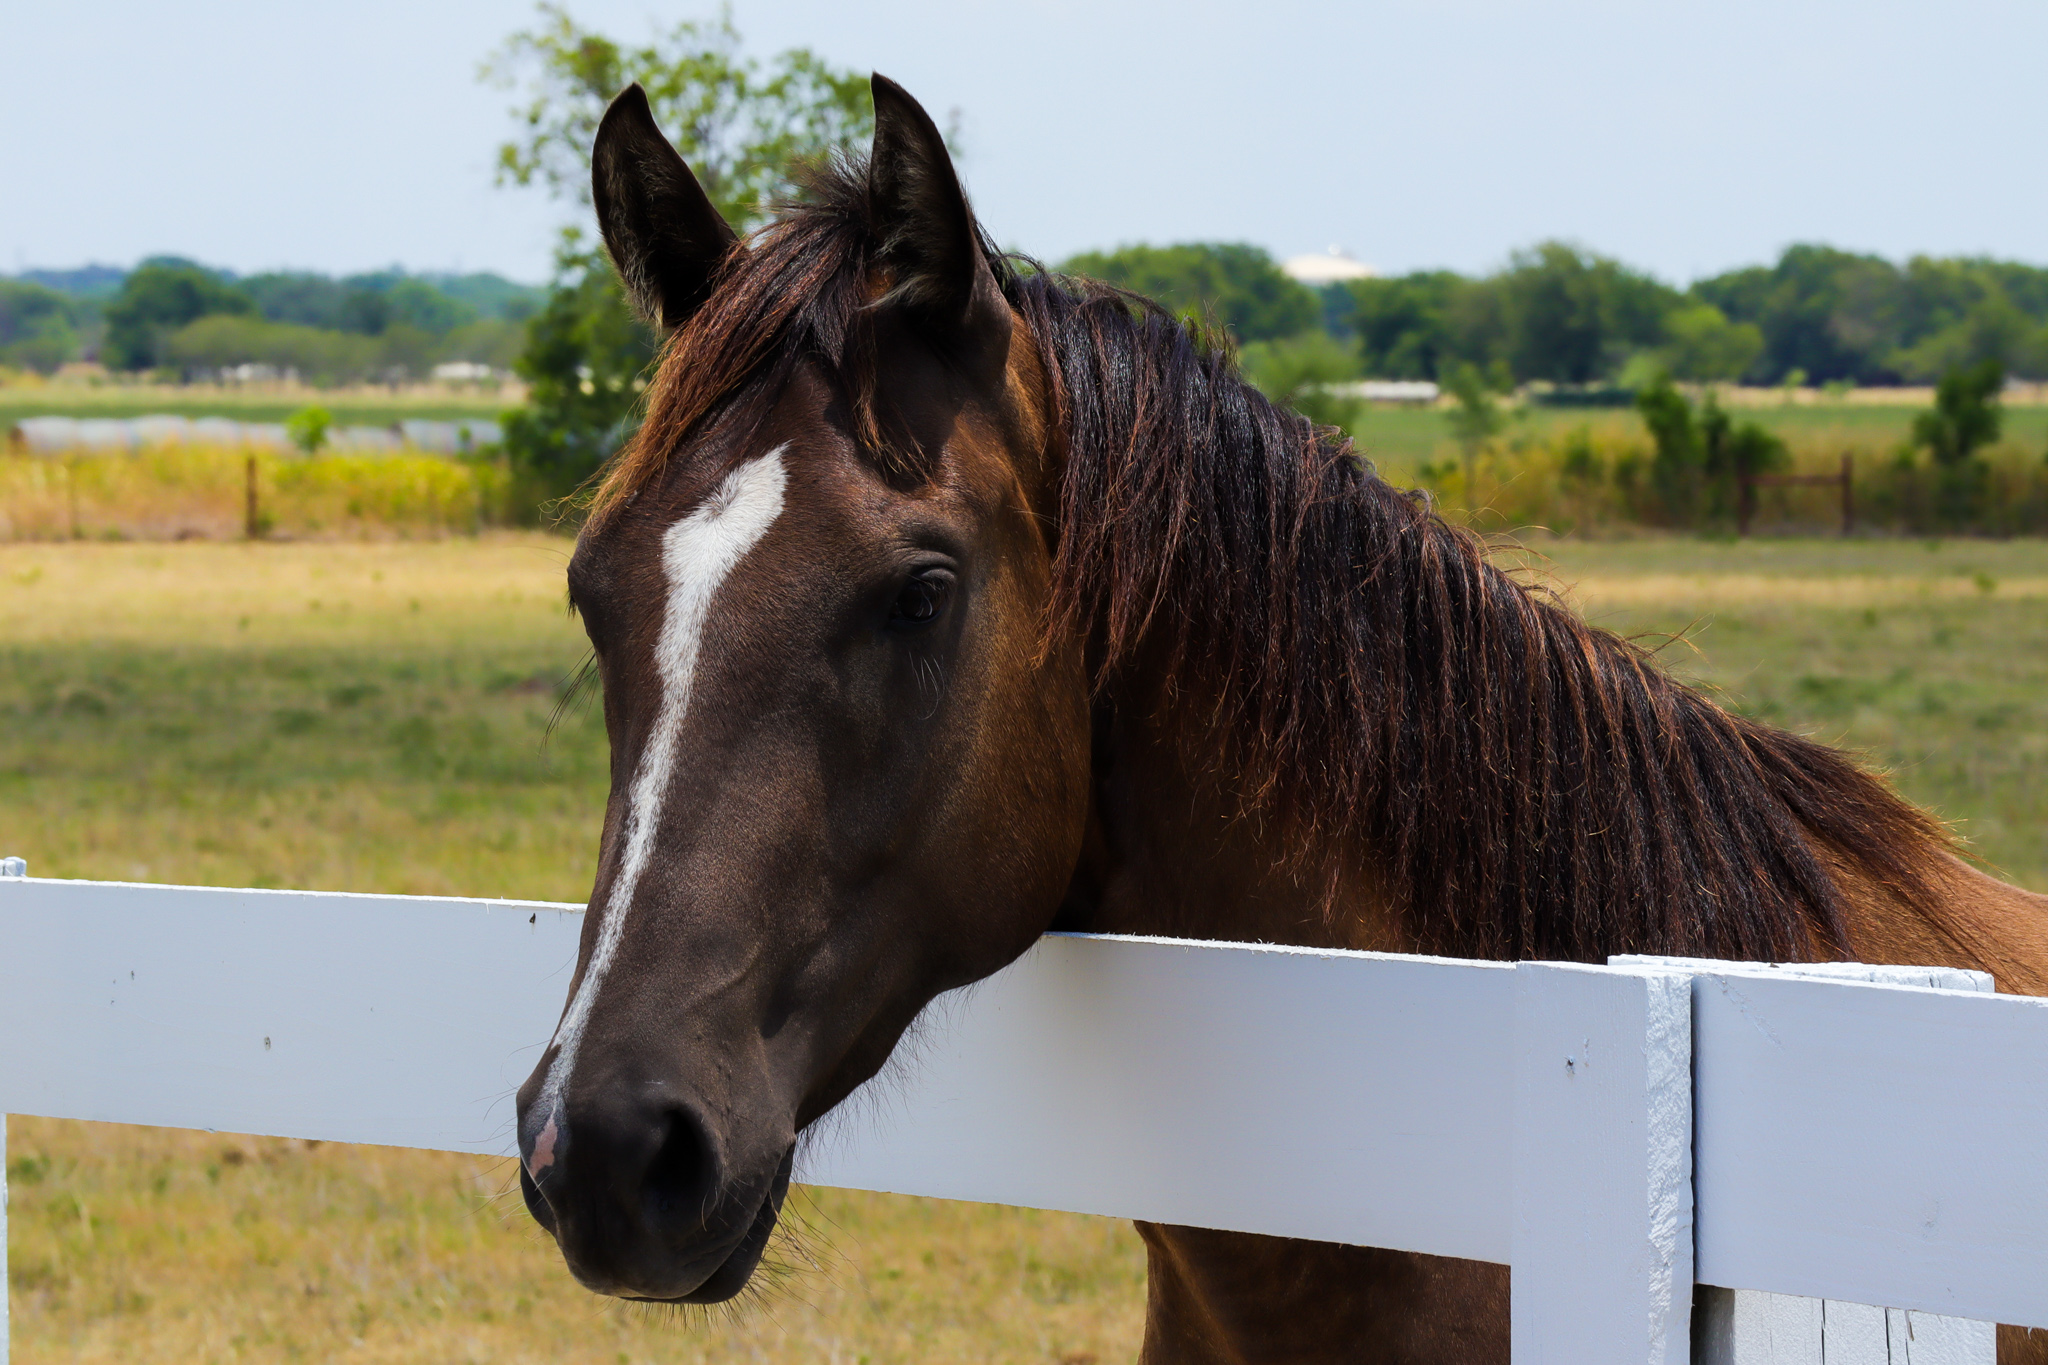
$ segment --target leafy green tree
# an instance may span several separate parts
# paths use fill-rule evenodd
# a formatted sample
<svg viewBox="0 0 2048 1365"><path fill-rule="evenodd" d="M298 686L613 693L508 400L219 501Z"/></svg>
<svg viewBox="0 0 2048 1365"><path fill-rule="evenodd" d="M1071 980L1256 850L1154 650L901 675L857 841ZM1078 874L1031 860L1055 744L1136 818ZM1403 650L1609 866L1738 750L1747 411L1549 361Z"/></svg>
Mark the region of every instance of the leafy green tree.
<svg viewBox="0 0 2048 1365"><path fill-rule="evenodd" d="M2004 370L1995 358L1972 366L1950 370L1939 383L1934 410L1917 415L1913 427L1914 443L1928 449L1938 465L1953 468L1966 464L1978 449L2000 438L2002 425L1999 395L2004 383Z"/></svg>
<svg viewBox="0 0 2048 1365"><path fill-rule="evenodd" d="M1397 277L1357 280L1347 286L1355 301L1350 324L1358 339L1360 357L1365 373L1378 378L1438 380L1443 377L1455 350L1453 309L1460 293L1471 283L1453 271L1429 271Z"/></svg>
<svg viewBox="0 0 2048 1365"><path fill-rule="evenodd" d="M248 295L212 273L188 261L161 259L146 262L127 277L117 298L105 309L106 335L101 359L113 369L134 370L153 368L166 362L165 339L173 332L202 317L220 314L254 314L256 307Z"/></svg>
<svg viewBox="0 0 2048 1365"><path fill-rule="evenodd" d="M1517 379L1584 384L1612 375L1630 354L1663 341L1665 320L1679 296L1667 286L1611 260L1553 240L1516 254L1498 284L1503 295L1507 358Z"/></svg>
<svg viewBox="0 0 2048 1365"><path fill-rule="evenodd" d="M528 402L505 417L505 443L528 486L519 493L542 499L565 496L590 477L630 433L643 375L654 353L650 333L625 304L609 266L594 262L561 270L544 309L527 324L527 339L513 369L529 384Z"/></svg>
<svg viewBox="0 0 2048 1365"><path fill-rule="evenodd" d="M79 353L79 306L61 293L32 282L0 279L0 365L50 372Z"/></svg>
<svg viewBox="0 0 2048 1365"><path fill-rule="evenodd" d="M765 223L776 203L795 196L792 165L868 142L874 117L867 78L831 67L806 49L790 49L764 64L746 56L730 18L682 22L646 46L627 47L579 25L560 4L542 4L539 27L513 35L485 67L486 78L519 90L519 136L500 146L499 183L541 187L557 198L589 206L589 156L598 123L611 98L631 82L642 84L658 123L669 132L715 207L743 233ZM524 482L520 496L562 497L585 482L630 432L656 338L631 312L611 265L601 250L573 228L564 232L546 305L528 323L528 340L515 368L529 384L529 404L506 419L505 445Z"/></svg>
<svg viewBox="0 0 2048 1365"><path fill-rule="evenodd" d="M1765 345L1757 379L1775 381L1797 368L1818 384L1838 379L1867 384L1892 382L1898 377L1887 361L1901 334L1899 270L1881 258L1812 245L1788 247L1774 267L1746 269L1699 282L1692 288L1695 296L1720 308L1732 321L1756 323Z"/></svg>
<svg viewBox="0 0 2048 1365"><path fill-rule="evenodd" d="M1070 258L1059 266L1064 272L1096 278L1157 300L1185 317L1220 323L1239 344L1293 337L1319 325L1323 304L1315 292L1284 274L1264 249L1243 243L1185 243L1167 246L1134 245L1107 252L1087 252Z"/></svg>
<svg viewBox="0 0 2048 1365"><path fill-rule="evenodd" d="M1994 362L2006 372L2048 377L2048 328L2037 324L1994 285L1983 293L1965 312L1894 356L1895 367L1907 378L1926 379Z"/></svg>
<svg viewBox="0 0 2048 1365"><path fill-rule="evenodd" d="M1245 376L1273 402L1295 411L1317 424L1355 432L1365 414L1365 403L1332 389L1358 377L1356 352L1326 332L1314 329L1293 337L1247 344L1240 355Z"/></svg>
<svg viewBox="0 0 2048 1365"><path fill-rule="evenodd" d="M1658 353L1675 378L1700 382L1731 381L1737 379L1755 363L1764 348L1761 330L1753 323L1732 323L1720 309L1709 303L1695 302L1678 305L1665 319L1666 341Z"/></svg>
<svg viewBox="0 0 2048 1365"><path fill-rule="evenodd" d="M379 339L334 330L271 322L253 316L221 314L204 317L170 334L163 342L163 361L190 370L215 370L247 363L269 366L315 384L341 383L376 377L381 368Z"/></svg>

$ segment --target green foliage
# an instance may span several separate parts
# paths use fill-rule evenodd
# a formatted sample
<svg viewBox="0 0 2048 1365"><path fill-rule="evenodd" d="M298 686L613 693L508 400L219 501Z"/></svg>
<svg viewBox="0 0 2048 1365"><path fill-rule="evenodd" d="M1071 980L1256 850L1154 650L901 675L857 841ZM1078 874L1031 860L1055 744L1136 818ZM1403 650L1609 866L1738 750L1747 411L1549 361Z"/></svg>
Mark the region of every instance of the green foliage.
<svg viewBox="0 0 2048 1365"><path fill-rule="evenodd" d="M1560 242L1547 242L1513 256L1509 269L1492 284L1501 294L1506 358L1516 378L1583 385L1611 375L1632 352L1656 345L1663 339L1664 319L1678 303L1678 295L1667 286L1611 260Z"/></svg>
<svg viewBox="0 0 2048 1365"><path fill-rule="evenodd" d="M308 455L315 454L325 446L333 420L331 413L323 407L312 405L295 412L285 422L287 436L299 450Z"/></svg>
<svg viewBox="0 0 2048 1365"><path fill-rule="evenodd" d="M1675 378L1697 382L1733 381L1752 367L1763 350L1762 332L1754 323L1733 323L1714 304L1699 302L1677 306L1665 317L1666 343L1656 354Z"/></svg>
<svg viewBox="0 0 2048 1365"><path fill-rule="evenodd" d="M167 336L162 347L162 361L191 373L206 373L244 364L264 365L317 385L424 377L439 359L460 359L509 365L508 349L516 353L519 327L497 320L480 321L441 338L406 323L390 323L377 335L266 321L254 316L220 314L202 318Z"/></svg>
<svg viewBox="0 0 2048 1365"><path fill-rule="evenodd" d="M1316 424L1355 432L1366 414L1364 402L1331 391L1333 387L1358 378L1356 353L1326 332L1314 330L1290 338L1249 343L1240 354L1244 376L1275 403L1300 413Z"/></svg>
<svg viewBox="0 0 2048 1365"><path fill-rule="evenodd" d="M1782 440L1754 421L1735 422L1710 392L1697 412L1667 375L1659 374L1637 393L1637 409L1652 438L1654 453L1650 466L1650 483L1666 525L1699 527L1723 519L1733 511L1739 477L1764 473L1789 463L1789 451Z"/></svg>
<svg viewBox="0 0 2048 1365"><path fill-rule="evenodd" d="M214 370L244 364L267 365L281 372L293 371L309 383L336 383L365 376L377 369L378 346L374 339L354 334L283 323L273 323L245 315L213 315L191 323L166 337L162 350L162 361L190 372Z"/></svg>
<svg viewBox="0 0 2048 1365"><path fill-rule="evenodd" d="M500 317L485 317L452 330L439 344L440 359L448 361L466 361L488 365L501 370L511 370L524 346L526 336L525 319L516 321Z"/></svg>
<svg viewBox="0 0 2048 1365"><path fill-rule="evenodd" d="M629 434L647 366L654 356L653 337L628 307L609 263L571 236L559 254L557 278L543 311L528 323L524 349L515 362L515 370L529 385L527 405L505 416L505 446L522 481L514 496L534 503L565 497L585 483Z"/></svg>
<svg viewBox="0 0 2048 1365"><path fill-rule="evenodd" d="M1755 322L1764 340L1763 354L1747 377L1769 383L1801 369L1816 382L1895 383L1902 379L1931 379L1952 369L1996 358L2010 372L2048 378L2048 269L1979 258L1912 258L1902 267L1879 258L1811 244L1788 248L1773 267L1751 267L1699 282L1692 291L1737 322Z"/></svg>
<svg viewBox="0 0 2048 1365"><path fill-rule="evenodd" d="M1366 371L1382 377L1444 379L1450 362L1508 361L1516 378L1580 386L1614 378L1634 358L1645 358L1682 381L1702 382L1881 384L1932 379L1953 369L1996 358L2009 373L2048 378L2048 269L1987 260L1914 258L1904 266L1819 246L1790 247L1775 266L1747 268L1702 281L1683 294L1616 262L1554 241L1517 254L1503 272L1477 279L1441 271L1353 283L1348 328L1357 335Z"/></svg>
<svg viewBox="0 0 2048 1365"><path fill-rule="evenodd" d="M553 195L589 204L589 152L604 109L619 90L636 81L644 87L657 123L670 134L715 207L743 231L764 223L775 203L795 196L797 188L790 176L795 164L871 140L874 119L867 77L834 69L807 49L790 49L764 64L742 54L742 40L727 12L715 21L683 21L645 47L627 47L577 24L560 4L543 3L539 27L513 35L485 66L485 75L504 87L519 87L521 136L499 147L499 183L542 186Z"/></svg>
<svg viewBox="0 0 2048 1365"><path fill-rule="evenodd" d="M1508 418L1497 401L1496 393L1508 387L1506 373L1498 367L1490 374L1467 362L1456 362L1450 366L1444 384L1455 403L1446 415L1453 436L1465 454L1468 465L1477 452L1504 429Z"/></svg>
<svg viewBox="0 0 2048 1365"><path fill-rule="evenodd" d="M1440 380L1456 347L1452 332L1452 310L1459 293L1471 286L1465 278L1450 271L1430 271L1392 278L1354 280L1347 287L1355 302L1349 323L1358 340L1361 362L1366 373L1377 378Z"/></svg>
<svg viewBox="0 0 2048 1365"><path fill-rule="evenodd" d="M63 294L33 282L0 279L0 365L49 373L78 353L80 308Z"/></svg>
<svg viewBox="0 0 2048 1365"><path fill-rule="evenodd" d="M1929 450L1938 465L1953 468L1966 464L1979 448L1997 440L2001 430L1999 395L2005 381L2002 365L1994 357L1965 368L1954 369L1944 375L1938 388L1935 408L1918 416L1913 424L1914 443Z"/></svg>
<svg viewBox="0 0 2048 1365"><path fill-rule="evenodd" d="M2048 326L2037 325L2001 290L1987 291L1961 315L1894 355L1895 368L1907 379L1927 380L1976 366L1995 365L2009 372L2048 377Z"/></svg>
<svg viewBox="0 0 2048 1365"><path fill-rule="evenodd" d="M1061 271L1098 279L1155 299L1187 318L1221 324L1239 344L1293 337L1318 325L1323 307L1316 293L1284 274L1265 250L1248 244L1186 243L1161 247L1135 244L1109 252L1085 252L1061 263Z"/></svg>
<svg viewBox="0 0 2048 1365"><path fill-rule="evenodd" d="M253 300L217 275L187 261L165 259L146 262L125 279L120 293L105 311L107 329L102 358L110 368L125 370L152 369L167 362L166 337L199 318L220 314L244 315L256 312Z"/></svg>
<svg viewBox="0 0 2048 1365"><path fill-rule="evenodd" d="M311 272L273 272L248 277L236 282L269 321L379 337L392 325L404 325L438 337L485 319L523 321L538 308L542 291L487 274L426 276L391 270L336 279Z"/></svg>
<svg viewBox="0 0 2048 1365"><path fill-rule="evenodd" d="M831 68L806 49L787 50L765 66L741 53L741 38L727 15L714 22L683 22L646 47L628 48L576 24L559 4L542 4L539 28L513 35L487 66L485 76L523 91L514 112L523 132L500 148L499 183L538 186L587 205L590 149L604 109L621 88L637 80L646 91L656 120L673 138L715 207L743 231L762 224L775 203L799 193L790 173L797 165L863 144L872 138L873 114L867 78ZM632 314L607 258L573 230L565 234L545 307L528 323L526 344L514 368L530 384L527 408L507 416L505 444L518 476L515 500L559 500L585 483L629 434L655 339Z"/></svg>

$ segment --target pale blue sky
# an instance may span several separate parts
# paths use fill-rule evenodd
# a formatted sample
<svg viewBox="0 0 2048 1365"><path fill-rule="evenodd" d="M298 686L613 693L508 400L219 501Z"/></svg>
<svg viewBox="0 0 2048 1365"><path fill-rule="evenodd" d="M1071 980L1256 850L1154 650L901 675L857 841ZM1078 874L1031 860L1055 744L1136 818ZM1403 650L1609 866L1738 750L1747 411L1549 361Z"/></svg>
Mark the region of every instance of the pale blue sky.
<svg viewBox="0 0 2048 1365"><path fill-rule="evenodd" d="M960 109L968 154L963 170L978 211L1000 240L1047 258L1132 240L1248 239L1283 256L1338 243L1385 271L1440 265L1476 271L1548 235L1575 239L1678 281L1771 256L1788 241L1819 240L1888 254L1981 252L2048 263L2048 5L2039 0L1621 2L1617 0L1438 0L1434 3L1116 3L1112 0L955 1L737 0L734 18L757 53L807 43L836 64L892 74L937 113ZM352 0L351 4L0 0L0 271L178 253L233 267L488 269L539 280L562 207L490 184L493 148L507 130L506 94L478 83L478 62L533 9L494 0ZM586 23L627 39L712 6L583 0L570 6Z"/></svg>

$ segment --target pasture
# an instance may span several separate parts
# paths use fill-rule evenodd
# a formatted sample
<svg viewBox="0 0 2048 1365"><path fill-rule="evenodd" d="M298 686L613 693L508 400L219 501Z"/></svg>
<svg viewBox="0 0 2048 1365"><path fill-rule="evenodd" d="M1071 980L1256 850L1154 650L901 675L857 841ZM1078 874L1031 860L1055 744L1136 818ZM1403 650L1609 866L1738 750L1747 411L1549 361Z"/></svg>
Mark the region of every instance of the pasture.
<svg viewBox="0 0 2048 1365"><path fill-rule="evenodd" d="M580 630L561 610L562 540L511 535L399 545L0 545L0 841L42 875L580 899L587 888L605 782L603 734L591 704L571 705L548 734L560 682L582 654ZM576 1289L515 1200L498 1199L510 1166L442 1155L14 1119L11 1130L13 1334L20 1360L955 1360L1107 1362L1134 1354L1142 1307L1142 1253L1128 1228L1104 1220L828 1191L791 1201L809 1230L781 1259L799 1272L760 1307L688 1320L598 1301ZM1546 545L1550 574L1600 622L1627 633L1686 631L1663 657L1743 710L1859 748L1893 769L1903 791L1957 821L1979 854L2025 885L2048 890L2048 544L2019 542L1644 541Z"/></svg>
<svg viewBox="0 0 2048 1365"><path fill-rule="evenodd" d="M381 425L405 419L454 420L492 418L523 400L523 391L417 384L397 387L372 385L327 389L275 384L239 386L188 384L26 382L0 383L0 431L26 417L128 418L155 414L226 417L243 422L278 422L312 403L332 411L338 424Z"/></svg>
<svg viewBox="0 0 2048 1365"><path fill-rule="evenodd" d="M1922 396L1918 402L1834 400L1806 391L1797 402L1784 402L1776 394L1738 389L1727 401L1737 419L1757 422L1788 442L1797 461L1826 465L1847 449L1857 452L1860 461L1888 458L1900 444L1909 441L1914 416L1931 406L1931 397ZM1421 464L1455 458L1456 450L1443 409L1387 406L1371 408L1352 433L1370 459L1401 483L1414 478ZM1498 441L1503 447L1554 445L1580 426L1648 446L1648 436L1632 408L1509 407L1508 422ZM2004 405L2004 439L2039 458L2048 448L2048 402L2011 401Z"/></svg>

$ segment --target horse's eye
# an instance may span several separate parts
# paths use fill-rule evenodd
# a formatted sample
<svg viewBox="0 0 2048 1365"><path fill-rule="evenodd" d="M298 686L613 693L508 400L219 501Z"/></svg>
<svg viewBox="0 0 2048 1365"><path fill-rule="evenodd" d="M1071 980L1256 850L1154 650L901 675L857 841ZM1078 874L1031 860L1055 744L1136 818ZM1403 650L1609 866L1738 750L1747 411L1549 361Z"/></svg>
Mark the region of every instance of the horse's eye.
<svg viewBox="0 0 2048 1365"><path fill-rule="evenodd" d="M952 588L951 576L943 571L927 570L912 576L904 585L891 607L890 623L893 627L913 629L928 626L943 613Z"/></svg>

